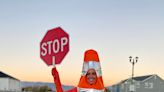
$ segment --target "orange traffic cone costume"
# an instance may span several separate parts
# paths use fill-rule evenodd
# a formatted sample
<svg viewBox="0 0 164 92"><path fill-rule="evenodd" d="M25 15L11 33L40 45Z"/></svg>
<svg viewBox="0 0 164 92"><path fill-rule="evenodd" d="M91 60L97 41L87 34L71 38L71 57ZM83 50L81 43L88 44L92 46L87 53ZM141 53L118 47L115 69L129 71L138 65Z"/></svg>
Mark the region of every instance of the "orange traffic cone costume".
<svg viewBox="0 0 164 92"><path fill-rule="evenodd" d="M105 90L105 89L102 78L102 73L101 69L100 62L97 52L95 50L89 49L91 50L87 50L84 55L84 61L82 70L82 74L79 82L78 87L76 87L72 89L67 91L68 92L104 92ZM94 69L96 71L97 79L96 83L92 85L89 84L86 79L86 75L89 69ZM57 91L58 92L58 91L60 92L64 92L60 89L63 88L59 86L60 84L61 86L60 79L58 78L56 78L57 79L59 80L57 81L56 82L59 82L54 84L58 85L56 87ZM55 79L54 77L54 83L55 81ZM55 76L59 77L56 75L55 75ZM57 72L56 74L58 74Z"/></svg>
<svg viewBox="0 0 164 92"><path fill-rule="evenodd" d="M100 92L98 91L103 92L105 88L104 87L103 81L102 78L102 73L101 69L100 62L98 55L96 51L91 49L92 50L87 50L85 53L83 67L82 72L82 76L81 76L79 84L78 83L79 90L85 90L83 91L87 90L86 91L91 89L96 91L98 92ZM96 72L97 76L97 80L95 84L93 85L88 84L86 80L86 76L87 72L89 69L94 69Z"/></svg>

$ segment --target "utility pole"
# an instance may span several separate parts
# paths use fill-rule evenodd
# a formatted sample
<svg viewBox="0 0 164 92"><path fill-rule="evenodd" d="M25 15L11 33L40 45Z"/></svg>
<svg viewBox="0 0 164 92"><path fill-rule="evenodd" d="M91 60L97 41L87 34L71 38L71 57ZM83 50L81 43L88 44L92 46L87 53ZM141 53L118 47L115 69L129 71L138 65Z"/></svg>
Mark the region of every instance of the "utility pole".
<svg viewBox="0 0 164 92"><path fill-rule="evenodd" d="M134 92L135 90L134 81L133 83L134 73L134 66L138 61L138 57L132 58L132 56L130 56L129 59L129 61L132 65L132 75L130 88L130 92Z"/></svg>

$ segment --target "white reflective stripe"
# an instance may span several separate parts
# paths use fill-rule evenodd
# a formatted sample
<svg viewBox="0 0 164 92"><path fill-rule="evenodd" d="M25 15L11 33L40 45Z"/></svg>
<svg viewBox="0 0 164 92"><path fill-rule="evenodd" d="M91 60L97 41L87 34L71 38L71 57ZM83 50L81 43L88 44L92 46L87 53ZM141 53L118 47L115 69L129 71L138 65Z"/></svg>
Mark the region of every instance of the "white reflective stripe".
<svg viewBox="0 0 164 92"><path fill-rule="evenodd" d="M78 92L104 92L104 89L102 90L93 89L89 88L91 89L87 88L79 88L78 86Z"/></svg>
<svg viewBox="0 0 164 92"><path fill-rule="evenodd" d="M101 67L99 62L91 61L87 62L85 62L83 63L82 76L85 76L88 70L91 69L95 69L97 76L102 76Z"/></svg>
<svg viewBox="0 0 164 92"><path fill-rule="evenodd" d="M92 61L88 61L90 62L84 62L83 65L83 70L87 71L88 69L92 69L92 68L96 70L102 69L101 68L100 63L98 62Z"/></svg>
<svg viewBox="0 0 164 92"><path fill-rule="evenodd" d="M95 67L95 63L93 62L88 62L88 67L90 68L94 68Z"/></svg>

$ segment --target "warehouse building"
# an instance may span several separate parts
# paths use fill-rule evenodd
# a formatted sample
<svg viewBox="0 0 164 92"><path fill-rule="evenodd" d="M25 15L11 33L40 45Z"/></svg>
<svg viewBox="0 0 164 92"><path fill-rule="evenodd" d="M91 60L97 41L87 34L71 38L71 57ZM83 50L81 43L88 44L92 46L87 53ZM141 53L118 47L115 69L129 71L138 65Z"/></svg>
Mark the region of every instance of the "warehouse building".
<svg viewBox="0 0 164 92"><path fill-rule="evenodd" d="M21 92L21 84L20 80L17 79L11 76L0 71L0 92L2 91L3 92Z"/></svg>
<svg viewBox="0 0 164 92"><path fill-rule="evenodd" d="M119 83L112 86L111 89L112 92L164 92L164 80L157 75L145 75L147 76L142 76L134 77L132 82L132 78L127 79L122 81Z"/></svg>

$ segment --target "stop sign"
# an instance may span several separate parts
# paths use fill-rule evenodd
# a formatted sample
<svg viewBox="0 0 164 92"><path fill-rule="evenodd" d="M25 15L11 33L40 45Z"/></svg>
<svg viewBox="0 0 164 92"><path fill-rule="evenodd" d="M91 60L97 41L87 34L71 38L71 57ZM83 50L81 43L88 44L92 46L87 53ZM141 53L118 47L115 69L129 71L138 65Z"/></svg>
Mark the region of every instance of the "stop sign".
<svg viewBox="0 0 164 92"><path fill-rule="evenodd" d="M56 64L60 64L62 61L64 57L65 57L69 50L69 36L62 28L58 27L47 31L46 35L43 38L40 43L40 56L41 58L48 66L53 64L52 62L54 59L55 63Z"/></svg>

